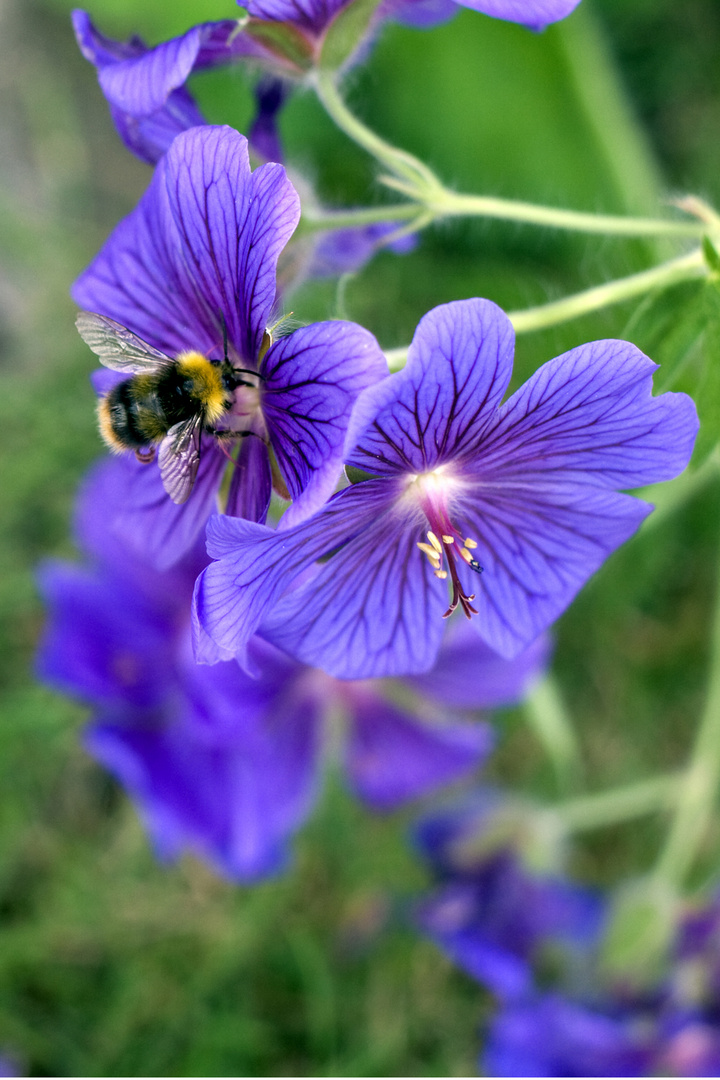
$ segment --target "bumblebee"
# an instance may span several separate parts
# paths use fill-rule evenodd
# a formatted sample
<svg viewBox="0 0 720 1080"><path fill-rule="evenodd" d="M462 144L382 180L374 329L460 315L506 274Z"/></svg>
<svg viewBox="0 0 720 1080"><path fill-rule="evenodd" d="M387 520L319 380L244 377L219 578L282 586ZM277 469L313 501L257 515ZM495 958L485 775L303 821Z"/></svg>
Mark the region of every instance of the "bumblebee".
<svg viewBox="0 0 720 1080"><path fill-rule="evenodd" d="M207 432L218 438L238 439L250 432L218 430L215 425L233 408L235 390L241 386L257 387L257 383L242 376L261 377L254 371L233 367L227 356L227 341L224 360L212 360L195 351L180 352L174 359L155 349L114 320L94 313L80 312L75 323L81 336L106 368L129 375L101 398L98 404L98 419L101 436L111 451L120 453L131 449L142 463L152 461L157 447L162 482L170 498L177 504L185 502L192 490L199 465L202 433Z"/></svg>

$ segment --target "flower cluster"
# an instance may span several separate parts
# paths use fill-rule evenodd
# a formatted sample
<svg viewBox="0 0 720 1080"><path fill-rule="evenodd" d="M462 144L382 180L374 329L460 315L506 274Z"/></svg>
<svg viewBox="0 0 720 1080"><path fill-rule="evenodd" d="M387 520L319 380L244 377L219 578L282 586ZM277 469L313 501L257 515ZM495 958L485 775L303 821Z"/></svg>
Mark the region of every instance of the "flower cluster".
<svg viewBox="0 0 720 1080"><path fill-rule="evenodd" d="M338 743L330 731L340 725L345 732L341 754L350 789L373 808L387 811L474 771L490 751L493 737L487 724L453 718L459 711L491 708L518 700L547 663L548 641L542 638L516 661L505 661L467 637L462 626L450 630L435 669L409 687L381 682L341 682L299 663L261 639L251 641L252 677L232 661L212 668L194 663L190 642L190 602L194 580L207 561L200 542L170 569L160 572L121 537L114 537L105 529L108 507L125 504L142 464L121 460L104 463L92 474L79 500L76 534L86 565L48 564L40 575L50 617L39 655L39 673L47 681L86 700L96 712L84 744L126 786L138 804L160 857L172 858L186 848L203 856L230 879L249 880L278 869L286 858L286 841L308 815L317 792L321 765L329 747ZM154 476L157 498L163 498L160 477Z"/></svg>
<svg viewBox="0 0 720 1080"><path fill-rule="evenodd" d="M521 701L549 664L551 626L604 561L639 528L653 507L627 492L678 476L690 460L699 424L694 403L685 393L653 394L654 362L627 340L594 340L548 361L511 393L515 332L508 316L490 300L472 297L436 306L420 319L402 369L392 372L374 335L354 322L336 319L290 328L282 300L301 278L352 272L383 246L405 252L431 199L418 197L418 214L352 215L343 228L296 232L303 213L323 218L311 189L284 167L279 122L284 102L297 85L319 89L366 55L382 26L393 19L428 28L464 7L538 31L571 13L579 0L251 0L241 17L200 24L155 47L105 38L82 10L72 16L78 44L96 71L118 132L129 150L154 168L148 189L73 285L80 334L104 366L93 375L102 436L117 456L93 470L78 502L76 533L83 563L47 563L40 575L50 617L37 662L43 679L86 700L93 712L84 745L130 791L161 859L192 851L232 880L251 882L286 865L292 838L313 808L326 760L334 757L353 793L374 810L388 811L474 775L493 748L493 730L477 713ZM720 1065L718 909L685 920L671 976L650 995L601 984L595 959L605 911L601 899L563 877L530 871L508 839L501 796L489 790L470 804L425 818L416 839L440 880L417 912L417 925L500 1000L486 1039L485 1064L496 1075L645 1075L655 1070L708 1072ZM236 62L253 67L257 113L248 135L206 122L187 85L194 72ZM393 185L409 200L434 177L413 159L372 136Z"/></svg>
<svg viewBox="0 0 720 1080"><path fill-rule="evenodd" d="M600 965L599 949L606 920L603 898L560 877L530 870L502 825L502 817L512 811L497 793L486 791L473 800L425 818L417 829L417 843L439 879L434 892L418 907L417 924L463 969L497 997L498 1009L485 1030L481 1070L490 1076L715 1076L720 1065L720 907L716 900L704 907L687 910L679 926L667 974L660 984L641 988L610 978Z"/></svg>

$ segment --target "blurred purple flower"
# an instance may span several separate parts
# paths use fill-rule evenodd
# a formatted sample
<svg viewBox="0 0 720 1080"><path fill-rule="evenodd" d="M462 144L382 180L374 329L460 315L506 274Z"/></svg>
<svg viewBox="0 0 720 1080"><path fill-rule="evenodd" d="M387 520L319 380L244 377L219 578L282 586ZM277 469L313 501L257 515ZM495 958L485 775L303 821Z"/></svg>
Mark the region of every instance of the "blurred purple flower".
<svg viewBox="0 0 720 1080"><path fill-rule="evenodd" d="M418 908L417 923L456 964L500 997L514 1000L528 993L533 987L533 964L549 940L578 944L595 941L603 913L597 896L557 876L540 875L527 869L509 843L501 843L493 835L498 829L498 811L502 812L503 798L496 792L487 790L473 799L427 816L416 828L416 843L433 868L441 883Z"/></svg>
<svg viewBox="0 0 720 1080"><path fill-rule="evenodd" d="M105 526L114 505L126 502L126 488L142 465L121 458L105 463L94 472L80 499L77 522L78 542L91 565L49 564L41 572L41 583L51 613L37 663L43 679L88 701L96 713L84 739L88 750L117 776L135 799L160 856L171 859L189 847L230 877L246 881L276 870L285 862L287 840L305 820L316 797L332 714L340 710L348 724L341 754L350 788L372 808L388 810L468 774L484 760L492 744L487 724L450 721L431 673L423 689L431 701L421 706L398 684L342 683L301 665L260 639L249 643L255 678L244 673L234 661L210 668L194 664L189 643L190 601L194 579L205 558L198 546L171 570L161 574ZM453 668L461 705L478 709L519 699L547 662L548 643L542 640L515 662L503 662L478 645L469 657L463 636L448 638L442 662Z"/></svg>
<svg viewBox="0 0 720 1080"><path fill-rule="evenodd" d="M280 164L267 164L251 173L246 139L232 129L207 126L179 134L156 169L152 182L136 209L118 225L88 269L77 280L71 293L79 306L113 319L170 357L189 350L222 357L223 333L226 328L230 360L237 366L258 372L257 387L239 387L227 425L231 430L255 436L241 439L227 498L227 513L264 521L272 490L270 449L278 466L287 496L294 500L286 514L285 527L319 508L334 489L341 473L345 431L358 393L388 372L386 362L372 334L352 322L334 321L306 326L270 344L268 332L276 300L277 259L299 219L299 199ZM140 472L128 506L120 507L117 526L163 569L182 556L192 545L212 509L229 458L213 436L204 434L199 472L191 495L181 507L158 495L153 464Z"/></svg>
<svg viewBox="0 0 720 1080"><path fill-rule="evenodd" d="M700 909L687 914L680 926L667 974L657 986L635 988L626 981L616 986L598 964L606 903L601 896L566 880L529 871L517 853L520 841L528 851L533 810L516 807L498 792L487 789L473 799L425 817L416 828L416 840L439 880L433 892L418 905L416 922L455 963L498 997L498 1010L487 1026L481 1063L482 1075L563 1077L608 1076L717 1076L720 1069L720 905L716 899Z"/></svg>
<svg viewBox="0 0 720 1080"><path fill-rule="evenodd" d="M504 312L487 300L466 300L438 306L421 320L409 350L406 368L365 391L356 404L346 440L346 462L372 477L340 492L313 518L279 533L254 522L215 516L208 527L208 549L214 560L196 586L196 641L198 658L211 663L239 655L255 630L297 658L343 679L427 672L438 658L449 584L452 596L445 616L461 606L489 647L507 657L515 656L557 617L612 551L633 534L653 507L619 491L676 476L688 463L698 425L694 402L684 394L651 395L654 364L627 341L602 341L584 345L545 364L502 406L512 371L513 329Z"/></svg>

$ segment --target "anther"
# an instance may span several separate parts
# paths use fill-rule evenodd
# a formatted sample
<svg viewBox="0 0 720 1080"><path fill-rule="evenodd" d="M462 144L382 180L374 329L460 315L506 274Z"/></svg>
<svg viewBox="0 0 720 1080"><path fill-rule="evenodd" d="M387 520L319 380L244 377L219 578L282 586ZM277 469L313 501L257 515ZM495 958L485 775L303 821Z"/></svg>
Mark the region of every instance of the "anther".
<svg viewBox="0 0 720 1080"><path fill-rule="evenodd" d="M438 553L442 553L442 546L440 542L434 532L428 531L426 535L428 539L432 545Z"/></svg>
<svg viewBox="0 0 720 1080"><path fill-rule="evenodd" d="M447 571L438 569L434 571L434 575L438 578L442 580L447 579L448 575Z"/></svg>
<svg viewBox="0 0 720 1080"><path fill-rule="evenodd" d="M453 544L454 542L454 537L450 535L447 535L443 534L442 539L445 544Z"/></svg>
<svg viewBox="0 0 720 1080"><path fill-rule="evenodd" d="M459 549L459 553L464 560L470 565L474 561L472 556L468 550L464 547Z"/></svg>
<svg viewBox="0 0 720 1080"><path fill-rule="evenodd" d="M417 542L418 548L422 551L432 560L440 561L440 553L433 547L427 544L421 542Z"/></svg>
<svg viewBox="0 0 720 1080"><path fill-rule="evenodd" d="M476 549L478 546L478 542L470 538L466 538L464 542L464 547L471 549Z"/></svg>

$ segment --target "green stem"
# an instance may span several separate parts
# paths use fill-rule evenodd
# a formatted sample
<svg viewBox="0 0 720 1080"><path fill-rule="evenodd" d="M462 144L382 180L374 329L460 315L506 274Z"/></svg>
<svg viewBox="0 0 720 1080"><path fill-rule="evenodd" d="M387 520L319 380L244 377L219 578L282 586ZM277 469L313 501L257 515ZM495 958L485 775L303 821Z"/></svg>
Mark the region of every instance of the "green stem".
<svg viewBox="0 0 720 1080"><path fill-rule="evenodd" d="M335 211L322 211L304 210L301 222L301 228L303 232L349 228L381 222L391 222L414 219L419 213L417 205L410 203L399 204Z"/></svg>
<svg viewBox="0 0 720 1080"><path fill-rule="evenodd" d="M684 774L671 774L656 777L626 786L568 800L551 808L551 812L560 816L564 830L570 832L578 832L609 826L659 811L671 809L677 802L684 783Z"/></svg>
<svg viewBox="0 0 720 1080"><path fill-rule="evenodd" d="M669 237L700 238L708 227L698 222L677 222L651 218L596 214L543 206L530 203L487 196L478 196L458 194L444 188L428 205L438 217L457 216L478 216L595 234L635 237Z"/></svg>
<svg viewBox="0 0 720 1080"><path fill-rule="evenodd" d="M720 781L720 580L717 586L711 644L710 667L706 701L668 837L653 874L655 880L679 890L694 862L708 829Z"/></svg>
<svg viewBox="0 0 720 1080"><path fill-rule="evenodd" d="M485 217L595 234L643 237L653 236L699 238L707 231L707 225L697 221L677 222L648 218L596 214L535 205L531 203L491 197L459 194L443 186L433 172L416 157L391 145L366 126L348 109L338 91L334 76L330 72L318 71L315 76L315 89L321 103L330 117L345 134L368 152L393 173L393 177L381 178L386 184L427 209L434 218L461 216Z"/></svg>
<svg viewBox="0 0 720 1080"><path fill-rule="evenodd" d="M395 174L408 182L413 190L438 187L439 182L430 169L423 163L412 155L391 145L367 127L351 113L338 92L334 75L329 71L318 70L315 74L315 88L318 98L328 114L338 127L349 137Z"/></svg>
<svg viewBox="0 0 720 1080"><path fill-rule="evenodd" d="M665 288L691 278L702 276L708 272L702 249L698 249L648 270L573 294L560 300L530 308L507 313L518 335L548 328L657 289ZM391 371L396 371L404 366L407 356L407 346L384 351Z"/></svg>
<svg viewBox="0 0 720 1080"><path fill-rule="evenodd" d="M698 248L687 254L671 260L651 269L600 285L562 299L532 308L508 313L517 333L525 333L547 328L641 295L654 289L664 288L690 278L703 276L707 270L702 251Z"/></svg>
<svg viewBox="0 0 720 1080"><path fill-rule="evenodd" d="M544 747L553 765L560 787L565 788L581 773L581 757L579 744L571 721L563 702L557 685L552 676L546 676L532 691L527 697L525 705L525 714L529 724Z"/></svg>

